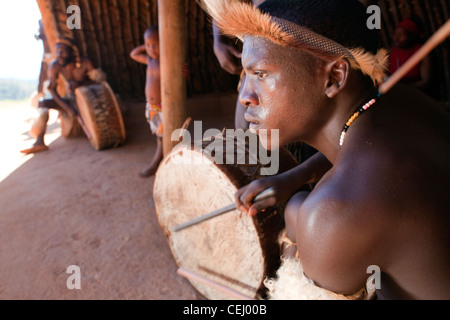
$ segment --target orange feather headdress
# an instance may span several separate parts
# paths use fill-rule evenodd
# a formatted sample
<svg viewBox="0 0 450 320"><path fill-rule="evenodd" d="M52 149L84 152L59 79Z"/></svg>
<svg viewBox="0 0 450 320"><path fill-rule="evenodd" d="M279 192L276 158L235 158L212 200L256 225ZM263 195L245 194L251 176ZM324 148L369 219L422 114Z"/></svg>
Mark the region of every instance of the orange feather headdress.
<svg viewBox="0 0 450 320"><path fill-rule="evenodd" d="M298 48L322 58L347 58L352 68L360 71L371 78L376 86L381 84L388 68L388 51L384 49L380 49L375 55L361 48L347 48L333 40L317 33L307 28L283 19L271 16L267 13L263 13L256 7L251 4L237 0L198 0L203 9L213 18L216 24L221 30L223 34L240 38L242 40L248 36L257 36L266 38L278 45Z"/></svg>

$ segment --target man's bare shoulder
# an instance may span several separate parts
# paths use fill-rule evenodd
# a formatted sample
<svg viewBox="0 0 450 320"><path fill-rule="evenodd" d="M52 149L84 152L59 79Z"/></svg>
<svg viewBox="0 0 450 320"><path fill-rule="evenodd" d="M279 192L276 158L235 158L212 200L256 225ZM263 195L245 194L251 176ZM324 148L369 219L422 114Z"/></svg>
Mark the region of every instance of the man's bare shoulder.
<svg viewBox="0 0 450 320"><path fill-rule="evenodd" d="M391 227L397 223L404 210L408 210L408 205L403 201L406 197L390 177L394 174L395 168L391 162L391 155L375 157L362 151L359 155L353 153L350 157L352 161L338 161L334 166L321 180L300 208L297 223L297 238L301 260L304 265L305 273L321 286L334 292L345 294L353 294L363 287L368 278L367 269L371 266L377 266L384 270L389 263L391 234Z"/></svg>
<svg viewBox="0 0 450 320"><path fill-rule="evenodd" d="M384 261L380 260L377 254L384 224L374 212L379 210L371 205L377 202L362 190L358 190L349 184L350 180L345 177L341 176L342 172L337 172L332 169L321 181L300 208L297 223L297 241L299 253L306 275L312 279L319 286L340 294L353 294L364 287L368 277L367 268L373 265L383 265Z"/></svg>
<svg viewBox="0 0 450 320"><path fill-rule="evenodd" d="M386 271L404 268L412 261L406 259L393 259L400 251L416 258L423 253L414 251L419 247L431 248L425 252L430 252L437 238L445 236L445 227L449 220L447 212L450 205L446 191L450 187L448 170L439 170L425 169L431 165L430 159L417 159L412 156L406 157L402 150L391 150L389 146L385 149L368 147L358 149L341 157L334 166L320 182L301 207L297 225L297 233L300 257L304 263L305 273L320 284L333 291L349 294L363 284L367 277L367 267L375 265ZM430 238L429 230L435 230L434 235Z"/></svg>
<svg viewBox="0 0 450 320"><path fill-rule="evenodd" d="M94 66L92 62L89 58L85 57L82 57L80 60L80 68L84 71L90 71L94 69Z"/></svg>

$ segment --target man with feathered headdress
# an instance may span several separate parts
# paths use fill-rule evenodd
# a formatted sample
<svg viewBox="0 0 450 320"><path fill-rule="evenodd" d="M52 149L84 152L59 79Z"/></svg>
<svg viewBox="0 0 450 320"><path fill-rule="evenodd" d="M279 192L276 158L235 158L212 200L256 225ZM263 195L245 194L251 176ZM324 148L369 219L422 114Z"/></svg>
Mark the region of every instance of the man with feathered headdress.
<svg viewBox="0 0 450 320"><path fill-rule="evenodd" d="M285 214L286 224L286 242L293 244L298 258L287 258L275 279L268 279L269 297L285 299L342 299L368 296L365 290L370 270L379 270L368 288L375 289L379 299L449 299L450 275L450 224L448 191L450 187L450 116L437 103L418 91L399 85L380 98L377 88L386 76L388 56L386 50L379 49L377 30L368 30L366 8L356 0L267 0L257 8L234 0L201 0L204 7L225 34L238 37L244 41L242 57L246 78L240 93L240 101L247 108L245 116L252 131L260 135L263 144L270 149L296 141L306 142L320 152L296 168L284 174L256 181L238 191L236 201L239 209L252 215L276 203L289 200ZM256 195L269 187L275 187L276 196L257 203L251 202ZM302 186L311 182L318 182L311 193L297 193ZM277 144L272 137L276 132L279 137Z"/></svg>
<svg viewBox="0 0 450 320"><path fill-rule="evenodd" d="M235 40L223 35L213 20L212 24L213 28L214 52L217 59L222 68L230 74L241 75L241 78L238 87L238 91L239 91L245 74L243 72L240 60L241 54L240 48L236 45L240 45ZM248 122L244 118L245 109L238 100L236 105L235 114L235 129L248 129ZM244 2L251 3L256 6L262 3L265 0L240 0Z"/></svg>
<svg viewBox="0 0 450 320"><path fill-rule="evenodd" d="M69 38L59 38L55 46L55 52L56 58L51 64L49 70L50 85L48 89L53 99L42 99L39 103L39 114L32 127L31 134L37 139L32 147L21 151L21 153L28 154L40 152L48 150L48 148L44 141L44 138L49 117L49 109L55 109L61 111L66 116L76 118L78 114L74 100L73 93L76 88L96 82L104 81L105 77L101 70L95 69L92 63L88 58L84 58L80 56L79 48L73 40ZM58 92L58 80L61 75L67 85L67 91L64 97Z"/></svg>

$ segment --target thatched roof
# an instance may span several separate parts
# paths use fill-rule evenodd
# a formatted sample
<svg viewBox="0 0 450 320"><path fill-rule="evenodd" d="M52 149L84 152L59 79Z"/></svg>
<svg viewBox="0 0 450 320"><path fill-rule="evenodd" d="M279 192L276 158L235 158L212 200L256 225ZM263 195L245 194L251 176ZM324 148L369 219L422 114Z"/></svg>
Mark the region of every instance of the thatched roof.
<svg viewBox="0 0 450 320"><path fill-rule="evenodd" d="M145 66L138 64L129 57L130 52L139 45L143 44L143 35L147 27L158 24L158 15L157 0L37 0L43 19L44 28L52 51L56 40L59 36L75 39L79 45L81 53L91 59L95 66L102 68L108 74L108 80L114 91L127 98L140 98L144 96L145 73ZM223 91L236 90L238 78L228 74L221 68L214 55L212 48L213 39L211 25L207 16L194 0L185 0L188 42L188 55L187 60L190 66L190 79L188 83L188 93L192 94ZM69 5L77 5L81 8L82 28L71 30L66 27L67 20L70 15L66 13Z"/></svg>
<svg viewBox="0 0 450 320"><path fill-rule="evenodd" d="M143 91L145 79L145 67L138 64L129 58L130 51L143 42L143 33L148 26L158 24L158 15L157 0L37 0L43 17L44 27L52 49L57 36L65 36L75 39L80 45L81 52L92 60L96 66L100 67L108 74L108 80L115 91L124 97L133 98L143 97ZM235 90L237 79L221 69L213 53L211 25L208 18L194 0L184 0L186 8L186 24L188 43L188 60L191 71L191 78L188 83L188 92L192 94ZM396 24L401 20L415 14L422 18L427 36L431 35L450 18L450 5L448 0L379 0L382 11L382 39L384 47L390 47L392 37ZM450 69L449 65L450 41L448 40L431 54L436 66L435 71L438 98L444 101L449 101L450 83ZM69 15L65 12L70 5L76 5L81 8L82 30L69 30L65 24Z"/></svg>

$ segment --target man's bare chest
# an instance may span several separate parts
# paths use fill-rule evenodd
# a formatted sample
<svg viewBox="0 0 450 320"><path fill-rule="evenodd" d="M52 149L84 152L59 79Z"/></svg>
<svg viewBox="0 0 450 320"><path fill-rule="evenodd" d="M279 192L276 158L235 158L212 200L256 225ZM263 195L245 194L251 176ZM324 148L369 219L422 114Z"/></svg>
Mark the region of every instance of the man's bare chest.
<svg viewBox="0 0 450 320"><path fill-rule="evenodd" d="M81 81L85 80L86 76L86 70L83 68L63 68L61 71L61 75L68 81Z"/></svg>

